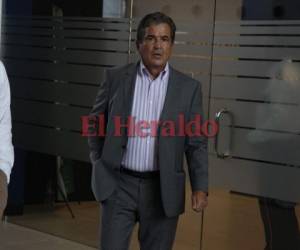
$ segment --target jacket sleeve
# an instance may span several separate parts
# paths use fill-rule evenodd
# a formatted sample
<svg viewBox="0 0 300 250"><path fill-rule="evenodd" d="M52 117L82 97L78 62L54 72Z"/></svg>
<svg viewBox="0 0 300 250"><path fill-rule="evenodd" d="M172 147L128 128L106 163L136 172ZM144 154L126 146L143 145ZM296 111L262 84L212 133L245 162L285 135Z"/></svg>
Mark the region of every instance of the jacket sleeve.
<svg viewBox="0 0 300 250"><path fill-rule="evenodd" d="M107 119L108 108L109 90L109 73L107 70L104 82L101 83L98 90L96 98L95 103L89 115L89 120L90 122L88 132L89 130L88 143L90 151L90 158L93 165L101 156L102 151L105 139L105 136L98 134L100 126L104 126L104 130L105 130ZM104 116L104 122L99 124L100 115Z"/></svg>
<svg viewBox="0 0 300 250"><path fill-rule="evenodd" d="M193 191L199 191L208 192L208 163L207 140L207 136L203 135L186 135L185 148L185 152L188 166L189 174L192 190ZM197 81L197 86L192 98L190 110L190 115L188 121L194 120L196 115L200 116L203 122L202 93L201 88L201 84ZM196 129L193 127L193 131Z"/></svg>
<svg viewBox="0 0 300 250"><path fill-rule="evenodd" d="M10 90L9 83L5 69L1 61L0 64L0 169L5 173L7 178L7 182L9 183L11 170L14 162L14 154L12 142L12 135L11 128L12 130L11 119L10 103L11 101L10 94Z"/></svg>

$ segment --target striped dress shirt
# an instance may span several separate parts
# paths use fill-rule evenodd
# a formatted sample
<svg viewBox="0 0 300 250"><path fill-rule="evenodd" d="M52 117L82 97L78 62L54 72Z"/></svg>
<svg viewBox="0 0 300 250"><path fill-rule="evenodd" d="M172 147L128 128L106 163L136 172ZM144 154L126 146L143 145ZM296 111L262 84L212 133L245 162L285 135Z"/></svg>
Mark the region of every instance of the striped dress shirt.
<svg viewBox="0 0 300 250"><path fill-rule="evenodd" d="M167 63L164 69L156 79L152 79L150 74L141 60L137 73L131 115L134 119L134 124L137 125L138 123L145 122L149 124L154 121L159 121L160 116L164 104L167 88L169 77L169 64ZM151 126L146 126L139 130L135 130L134 136L129 136L128 139L126 150L123 157L122 165L128 169L141 172L158 170L158 165L156 161L155 150L155 144L156 136L151 135Z"/></svg>

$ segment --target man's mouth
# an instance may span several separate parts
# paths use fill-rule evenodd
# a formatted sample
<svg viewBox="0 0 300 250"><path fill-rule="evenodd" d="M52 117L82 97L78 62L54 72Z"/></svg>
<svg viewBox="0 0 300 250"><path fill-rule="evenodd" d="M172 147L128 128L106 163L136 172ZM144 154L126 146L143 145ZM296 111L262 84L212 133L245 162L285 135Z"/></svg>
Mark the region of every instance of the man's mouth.
<svg viewBox="0 0 300 250"><path fill-rule="evenodd" d="M155 53L153 55L155 58L159 58L163 55L160 53Z"/></svg>

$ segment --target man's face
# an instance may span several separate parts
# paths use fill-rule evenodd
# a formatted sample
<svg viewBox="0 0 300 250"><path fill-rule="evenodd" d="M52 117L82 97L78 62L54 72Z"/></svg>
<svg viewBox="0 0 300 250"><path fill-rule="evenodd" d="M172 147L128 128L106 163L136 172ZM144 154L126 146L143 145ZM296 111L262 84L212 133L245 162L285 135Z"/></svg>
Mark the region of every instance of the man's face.
<svg viewBox="0 0 300 250"><path fill-rule="evenodd" d="M138 50L145 65L150 72L154 70L159 72L163 70L168 60L171 55L173 44L171 38L171 31L169 25L165 23L159 24L154 24L150 26L145 29L145 35L143 40L138 46Z"/></svg>

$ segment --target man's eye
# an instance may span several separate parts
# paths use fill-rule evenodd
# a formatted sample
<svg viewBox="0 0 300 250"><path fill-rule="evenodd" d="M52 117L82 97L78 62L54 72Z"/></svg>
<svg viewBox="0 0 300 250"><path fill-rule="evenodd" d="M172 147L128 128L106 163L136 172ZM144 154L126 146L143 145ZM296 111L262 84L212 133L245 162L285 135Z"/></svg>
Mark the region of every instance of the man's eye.
<svg viewBox="0 0 300 250"><path fill-rule="evenodd" d="M152 41L154 38L150 36L149 36L145 38L145 40L150 41Z"/></svg>

